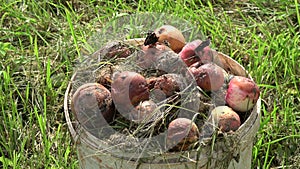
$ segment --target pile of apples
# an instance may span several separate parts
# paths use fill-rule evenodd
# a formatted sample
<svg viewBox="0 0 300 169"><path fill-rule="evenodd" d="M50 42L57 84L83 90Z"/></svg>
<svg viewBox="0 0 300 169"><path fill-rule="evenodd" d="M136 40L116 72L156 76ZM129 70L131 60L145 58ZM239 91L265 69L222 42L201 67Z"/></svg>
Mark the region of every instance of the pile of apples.
<svg viewBox="0 0 300 169"><path fill-rule="evenodd" d="M180 59L186 66L186 71L191 74L200 91L208 94L219 91L224 101L222 105L215 104L208 114L206 121L214 125L214 130L224 133L235 132L241 125L241 116L246 116L246 113L252 110L260 96L260 91L256 83L251 79L246 77L234 75L227 72L219 65L214 62L217 56L218 52L210 48L210 40L203 41L198 39L187 43L181 31L170 25L164 25L149 33L140 47L141 55L136 65L142 68L151 67L153 63L160 59L161 54L167 51L172 53L172 57ZM155 121L155 117L161 117L162 112L158 110L157 100L161 101L172 98L176 93L180 92L180 81L176 74L161 73L157 78L152 76L146 77L138 72L130 71L116 71L104 74L96 82L84 84L78 88L73 95L71 101L71 109L79 123L86 128L100 128L113 122L115 118L116 114L121 114L130 120L135 123L147 123ZM199 141L199 137L203 131L201 125L190 119L177 117L171 120L167 125L167 129L166 146L173 151L189 150L193 144ZM106 50L103 58L108 57L124 58L130 57L133 52L129 46L120 45L119 47L114 46ZM158 91L155 101L151 99L151 91Z"/></svg>

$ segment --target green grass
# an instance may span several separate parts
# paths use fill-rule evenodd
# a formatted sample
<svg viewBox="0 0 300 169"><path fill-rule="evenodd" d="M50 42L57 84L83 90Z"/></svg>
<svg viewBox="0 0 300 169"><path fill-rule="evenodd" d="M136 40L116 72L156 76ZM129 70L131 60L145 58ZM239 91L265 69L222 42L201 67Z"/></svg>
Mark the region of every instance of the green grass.
<svg viewBox="0 0 300 169"><path fill-rule="evenodd" d="M88 41L91 35L100 29L114 16L122 14L148 11L157 12L174 13L179 17L188 20L193 24L198 25L206 37L211 36L214 48L232 57L244 66L259 85L261 90L261 96L263 100L261 125L255 141L252 164L253 168L267 168L278 167L297 168L300 164L300 103L299 91L300 61L300 16L299 12L300 4L298 0L266 1L230 1L226 0L206 2L196 1L182 1L175 3L168 1L140 0L124 3L120 1L95 1L91 0L73 1L47 0L35 1L18 1L0 0L0 84L0 167L5 168L78 168L78 162L74 146L69 133L63 113L63 96L73 71L76 59L80 54L91 50Z"/></svg>

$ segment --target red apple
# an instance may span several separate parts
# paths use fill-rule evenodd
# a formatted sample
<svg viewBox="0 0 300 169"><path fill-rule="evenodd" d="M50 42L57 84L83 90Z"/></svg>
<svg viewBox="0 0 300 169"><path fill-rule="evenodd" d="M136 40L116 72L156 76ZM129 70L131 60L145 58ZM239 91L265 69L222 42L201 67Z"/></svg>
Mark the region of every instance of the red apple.
<svg viewBox="0 0 300 169"><path fill-rule="evenodd" d="M197 68L198 67L190 67L189 70L193 75L196 81L198 86L205 91L215 91L221 88L224 83L224 69L223 69L217 65L212 62L205 64Z"/></svg>
<svg viewBox="0 0 300 169"><path fill-rule="evenodd" d="M208 39L204 41L195 49L195 53L198 58L199 58L199 62L202 64L204 64L212 62L214 60L214 56L218 54L217 51L214 50L210 48L210 39Z"/></svg>
<svg viewBox="0 0 300 169"><path fill-rule="evenodd" d="M236 111L243 112L244 112L248 111L252 109L256 103L260 95L260 91L258 87L254 81L248 78L240 76L234 76L229 82L227 91L225 99L227 104Z"/></svg>
<svg viewBox="0 0 300 169"><path fill-rule="evenodd" d="M142 101L150 99L149 98L149 90L147 86L147 82L145 78L141 75L135 72L125 71L124 72L116 73L113 76L113 81L111 85L111 93L113 101L116 107L121 113L125 113L128 114L131 109Z"/></svg>
<svg viewBox="0 0 300 169"><path fill-rule="evenodd" d="M188 66L192 65L194 63L199 61L200 59L197 55L196 57L195 50L202 42L201 40L194 40L194 41L187 43L180 52L179 55L181 58L186 64Z"/></svg>

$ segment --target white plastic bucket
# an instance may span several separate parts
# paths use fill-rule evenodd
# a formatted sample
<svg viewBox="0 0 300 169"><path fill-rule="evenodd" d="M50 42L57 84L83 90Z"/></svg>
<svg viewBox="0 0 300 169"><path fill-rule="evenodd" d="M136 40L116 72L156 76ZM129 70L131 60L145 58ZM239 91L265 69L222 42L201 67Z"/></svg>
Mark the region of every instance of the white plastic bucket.
<svg viewBox="0 0 300 169"><path fill-rule="evenodd" d="M158 155L147 161L141 161L137 159L125 159L115 156L116 153L112 154L107 151L108 146L104 141L97 138L88 132L75 121L71 121L70 106L70 100L71 96L72 82L76 77L76 72L73 76L65 94L64 105L64 112L69 129L77 149L80 168L85 169L100 169L105 168L118 169L122 168L127 169L137 168L142 169L156 168L167 169L184 169L188 168L207 169L223 168L234 169L247 169L251 168L253 141L260 125L260 119L261 99L259 98L256 105L250 115L243 123L238 130L231 134L226 134L221 138L216 139L212 138L205 141L205 144L202 144L198 150L187 151L183 152L166 152ZM232 74L243 76L248 76L246 70L237 62L226 55L218 52L216 63ZM128 42L133 44L142 42L139 38L138 40L130 41Z"/></svg>

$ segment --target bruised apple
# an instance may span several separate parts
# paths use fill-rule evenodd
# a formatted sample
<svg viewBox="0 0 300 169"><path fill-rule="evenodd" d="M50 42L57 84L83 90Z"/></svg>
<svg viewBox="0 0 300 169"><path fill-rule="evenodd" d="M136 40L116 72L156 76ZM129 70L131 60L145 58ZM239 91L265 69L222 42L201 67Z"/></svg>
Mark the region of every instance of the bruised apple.
<svg viewBox="0 0 300 169"><path fill-rule="evenodd" d="M191 66L189 69L189 70L192 74L194 77L196 81L198 86L205 91L215 91L219 89L223 86L225 77L224 76L224 69L223 69L217 65L212 62L205 64L198 67L196 66Z"/></svg>
<svg viewBox="0 0 300 169"><path fill-rule="evenodd" d="M145 40L144 44L145 46L148 45L154 44L157 42L164 44L172 49L175 53L179 53L181 51L185 44L185 39L181 31L174 27L175 26L168 25L164 25L154 31L149 33Z"/></svg>
<svg viewBox="0 0 300 169"><path fill-rule="evenodd" d="M177 81L180 78L175 75L177 74L164 74L156 79L156 81L154 85L154 89L158 89L163 91L165 93L166 97L169 97L175 94L175 93L180 91L180 86Z"/></svg>
<svg viewBox="0 0 300 169"><path fill-rule="evenodd" d="M245 112L250 110L253 108L257 101L260 95L260 91L258 87L254 81L248 78L241 76L234 76L229 82L227 91L225 99L227 104L232 108L237 111L241 112Z"/></svg>
<svg viewBox="0 0 300 169"><path fill-rule="evenodd" d="M198 141L199 137L199 131L197 126L194 122L189 119L185 118L178 118L174 120L169 124L167 132L167 148L169 148L173 151L184 151L189 149L194 143Z"/></svg>
<svg viewBox="0 0 300 169"><path fill-rule="evenodd" d="M149 98L149 90L147 86L147 82L145 78L141 75L135 72L125 71L123 72L119 72L114 74L113 76L113 80L111 86L111 93L113 101L116 107L119 111L128 113L131 109L142 101L150 99Z"/></svg>
<svg viewBox="0 0 300 169"><path fill-rule="evenodd" d="M240 118L238 114L231 108L227 106L218 106L212 110L211 115L212 124L214 124L214 127L218 127L218 129L222 132L236 131L240 126L241 124Z"/></svg>
<svg viewBox="0 0 300 169"><path fill-rule="evenodd" d="M194 40L194 41L187 43L180 52L179 55L181 58L186 64L188 66L192 65L192 64L200 61L200 59L195 53L195 49L203 42L200 40Z"/></svg>
<svg viewBox="0 0 300 169"><path fill-rule="evenodd" d="M71 109L79 123L87 129L91 131L98 129L106 125L113 120L115 112L110 91L100 84L96 83L88 83L79 87L74 94L71 101Z"/></svg>
<svg viewBox="0 0 300 169"><path fill-rule="evenodd" d="M139 52L137 56L136 61L135 61L138 66L144 69L152 68L156 66L155 65L159 58L163 52L170 51L171 49L165 45L157 43L154 43L156 44L146 46L142 46L142 50L140 51Z"/></svg>
<svg viewBox="0 0 300 169"><path fill-rule="evenodd" d="M204 41L195 49L195 53L198 58L199 58L199 62L202 64L204 64L212 62L214 60L214 56L217 55L217 51L214 50L210 48L210 39L208 39Z"/></svg>
<svg viewBox="0 0 300 169"><path fill-rule="evenodd" d="M114 41L107 44L99 50L94 53L93 55L98 57L99 60L104 59L121 58L125 58L129 56L134 52L134 48L130 47L129 45L124 43L120 41Z"/></svg>
<svg viewBox="0 0 300 169"><path fill-rule="evenodd" d="M145 123L153 121L160 115L161 115L160 111L158 110L157 109L158 106L154 102L150 100L146 100L139 103L130 113L130 119L138 123Z"/></svg>

